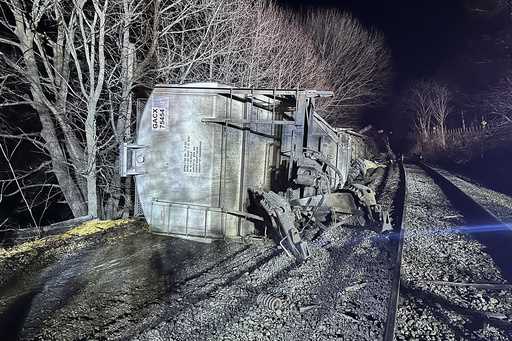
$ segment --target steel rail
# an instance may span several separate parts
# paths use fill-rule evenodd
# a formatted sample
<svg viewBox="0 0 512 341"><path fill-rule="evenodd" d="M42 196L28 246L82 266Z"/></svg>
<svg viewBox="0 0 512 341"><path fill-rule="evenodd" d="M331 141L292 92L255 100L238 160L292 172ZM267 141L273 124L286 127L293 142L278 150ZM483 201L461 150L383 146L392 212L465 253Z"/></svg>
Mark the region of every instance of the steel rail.
<svg viewBox="0 0 512 341"><path fill-rule="evenodd" d="M394 210L395 228L398 227L398 231L397 231L391 235L391 242L393 242L396 249L396 255L393 270L391 292L388 303L388 310L384 336L384 341L390 341L394 340L394 336L396 325L396 316L398 308L400 294L401 276L402 253L403 247L405 227L404 225L405 219L408 193L407 188L406 170L403 162L399 162L400 178L400 187L395 197Z"/></svg>

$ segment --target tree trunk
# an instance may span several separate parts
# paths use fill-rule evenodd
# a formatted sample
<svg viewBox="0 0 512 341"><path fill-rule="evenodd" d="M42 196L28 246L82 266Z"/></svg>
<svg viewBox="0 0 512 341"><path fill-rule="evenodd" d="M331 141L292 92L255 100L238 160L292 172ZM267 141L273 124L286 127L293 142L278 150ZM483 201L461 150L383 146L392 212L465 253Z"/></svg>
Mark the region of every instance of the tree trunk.
<svg viewBox="0 0 512 341"><path fill-rule="evenodd" d="M135 50L135 45L129 42L128 29L124 35L122 53L121 58L122 92L121 96L122 100L119 110L119 116L116 127L117 135L120 143L127 141L131 138L131 131L130 129L132 117L132 110L131 89L133 84L134 76ZM128 215L132 205L130 193L131 191L131 179L127 178L123 186L119 172L115 171L112 181L113 192L109 194L109 198L104 211L107 218L117 217L119 214L119 205L121 197L125 198L123 210L123 215ZM115 162L115 170L118 170L120 165L119 155L117 155Z"/></svg>
<svg viewBox="0 0 512 341"><path fill-rule="evenodd" d="M440 128L440 132L441 144L444 149L446 146L446 130L444 125L441 125Z"/></svg>
<svg viewBox="0 0 512 341"><path fill-rule="evenodd" d="M88 216L98 217L97 183L96 174L96 143L97 139L96 135L95 106L89 107L87 117L85 129L87 146L87 175L86 177L87 183Z"/></svg>
<svg viewBox="0 0 512 341"><path fill-rule="evenodd" d="M33 106L38 114L42 126L41 135L46 144L45 146L52 163L52 169L59 184L61 190L74 216L77 217L85 215L87 211L87 205L83 197L79 187L70 172L68 165L69 161L59 141L55 125L51 117L50 108L45 103L41 85L40 86L39 72L33 48L33 34L26 32L27 35L19 35L20 40L27 50L24 55L24 59L27 69L27 79L31 82L30 91L34 102Z"/></svg>
<svg viewBox="0 0 512 341"><path fill-rule="evenodd" d="M46 143L46 149L47 149L52 162L52 170L56 177L62 192L75 218L76 217L84 216L87 212L87 206L81 193L79 188L72 177L67 168L67 160L56 135L54 123L52 121L49 113L44 108L39 108L38 111L39 116L42 127L41 134Z"/></svg>

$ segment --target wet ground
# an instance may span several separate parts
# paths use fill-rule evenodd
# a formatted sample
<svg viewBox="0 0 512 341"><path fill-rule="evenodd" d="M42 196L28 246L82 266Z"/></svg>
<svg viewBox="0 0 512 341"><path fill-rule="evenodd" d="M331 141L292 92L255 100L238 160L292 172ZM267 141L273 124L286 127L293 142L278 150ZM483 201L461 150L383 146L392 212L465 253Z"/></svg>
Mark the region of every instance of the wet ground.
<svg viewBox="0 0 512 341"><path fill-rule="evenodd" d="M32 269L25 274L15 277L0 289L0 328L3 340L16 339L91 339L124 334L128 325L135 323L151 312L145 311L145 307L159 297L172 290L178 282L187 280L192 276L207 270L206 264L212 265L210 260L222 260L244 250L247 246L236 244L216 243L209 245L151 235L138 227L127 226L125 231L112 232L108 235L99 237L97 242L75 252L66 253L48 265Z"/></svg>
<svg viewBox="0 0 512 341"><path fill-rule="evenodd" d="M377 232L348 225L329 230L309 246L313 257L301 265L273 245L249 245L222 241L206 244L152 235L138 224L130 224L101 234L60 244L37 254L30 253L7 266L0 261L0 274L15 273L0 280L0 340L93 340L116 339L162 340L379 340L383 333L391 276L391 257L387 239ZM376 184L381 201L390 204L394 192L392 188L396 183L397 174L393 172L378 175ZM284 305L276 311L257 301L260 293L281 299Z"/></svg>
<svg viewBox="0 0 512 341"><path fill-rule="evenodd" d="M229 242L203 244L152 235L139 228L128 226L102 236L95 242L74 252L65 253L46 265L31 269L24 275L14 277L0 289L0 329L3 334L2 340L26 339L47 340L138 339L158 340L257 339L342 339L348 335L355 340L357 335L364 335L363 339L376 339L382 328L386 293L380 291L380 287L388 282L372 283L372 279L383 276L380 267L366 268L377 261L385 265L388 259L381 241L376 232L351 229L332 231L321 243L331 245L312 245L313 259L300 265L273 246L251 246ZM276 311L257 305L257 297L261 292L283 299L285 305L282 310ZM300 312L300 307L317 306L307 312Z"/></svg>

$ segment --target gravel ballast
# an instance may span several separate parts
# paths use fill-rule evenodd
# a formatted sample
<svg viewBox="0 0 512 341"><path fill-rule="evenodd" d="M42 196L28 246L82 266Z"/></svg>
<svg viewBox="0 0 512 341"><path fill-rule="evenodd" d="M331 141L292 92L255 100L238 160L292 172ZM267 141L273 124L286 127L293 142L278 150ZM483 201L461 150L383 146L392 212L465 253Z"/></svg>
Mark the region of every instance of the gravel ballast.
<svg viewBox="0 0 512 341"><path fill-rule="evenodd" d="M456 211L440 189L424 171L415 166L408 166L407 170L408 192L408 204L405 225L405 238L402 259L402 283L400 303L397 318L397 340L419 339L428 340L489 339L496 340L507 340L512 336L510 326L512 319L512 291L483 289L470 286L451 286L450 283L506 283L500 271L486 251L484 246L469 236L458 232L457 228L466 224L461 212Z"/></svg>
<svg viewBox="0 0 512 341"><path fill-rule="evenodd" d="M512 198L504 194L478 185L464 179L445 170L434 168L460 189L467 194L474 200L487 209L502 221L509 224L512 224Z"/></svg>

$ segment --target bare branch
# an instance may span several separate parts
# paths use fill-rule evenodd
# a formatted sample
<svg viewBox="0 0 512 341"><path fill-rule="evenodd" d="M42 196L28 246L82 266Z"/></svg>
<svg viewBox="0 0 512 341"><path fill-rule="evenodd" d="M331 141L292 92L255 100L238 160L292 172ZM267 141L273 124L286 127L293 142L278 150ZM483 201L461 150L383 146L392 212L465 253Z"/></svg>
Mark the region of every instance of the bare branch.
<svg viewBox="0 0 512 341"><path fill-rule="evenodd" d="M20 195L22 196L23 200L25 203L35 227L39 228L38 224L33 214L31 206L28 203L21 186L16 175L9 158L8 157L1 143L0 146L0 151L1 151L3 155L12 174L14 180L19 190Z"/></svg>

